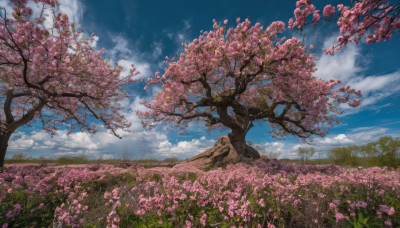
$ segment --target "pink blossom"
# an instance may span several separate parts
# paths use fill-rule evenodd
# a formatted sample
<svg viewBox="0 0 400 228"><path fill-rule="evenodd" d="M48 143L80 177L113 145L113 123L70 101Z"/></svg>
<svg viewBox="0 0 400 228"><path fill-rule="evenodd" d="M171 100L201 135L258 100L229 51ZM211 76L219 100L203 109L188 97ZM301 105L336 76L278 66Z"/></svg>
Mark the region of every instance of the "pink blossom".
<svg viewBox="0 0 400 228"><path fill-rule="evenodd" d="M386 226L391 227L392 227L392 224L390 220L386 220L384 223Z"/></svg>
<svg viewBox="0 0 400 228"><path fill-rule="evenodd" d="M207 216L203 211L203 214L200 220L200 223L204 226L206 226L206 220Z"/></svg>
<svg viewBox="0 0 400 228"><path fill-rule="evenodd" d="M339 221L344 219L345 218L343 214L339 213L336 213L335 215L336 221Z"/></svg>
<svg viewBox="0 0 400 228"><path fill-rule="evenodd" d="M334 7L330 5L326 5L323 10L323 15L326 19L327 18L333 15L335 11L335 7Z"/></svg>

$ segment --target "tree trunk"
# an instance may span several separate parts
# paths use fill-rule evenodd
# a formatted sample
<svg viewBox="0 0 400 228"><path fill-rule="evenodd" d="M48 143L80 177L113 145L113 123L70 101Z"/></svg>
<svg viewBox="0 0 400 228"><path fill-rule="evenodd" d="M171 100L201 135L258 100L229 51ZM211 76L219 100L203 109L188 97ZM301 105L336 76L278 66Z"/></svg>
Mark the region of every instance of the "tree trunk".
<svg viewBox="0 0 400 228"><path fill-rule="evenodd" d="M228 134L228 136L221 136L214 146L206 151L192 158L186 160L180 164L186 166L189 162L191 166L194 166L200 169L208 169L214 167L224 167L229 164L240 162L246 159L256 159L260 158L259 152L253 148L247 145L245 139L246 131L235 130ZM179 165L175 166L179 168Z"/></svg>
<svg viewBox="0 0 400 228"><path fill-rule="evenodd" d="M0 135L0 168L3 167L5 158L6 150L7 152L8 142L11 135L11 133L5 133L2 135Z"/></svg>
<svg viewBox="0 0 400 228"><path fill-rule="evenodd" d="M245 157L249 157L247 156L246 155L246 151L248 146L247 146L245 138L246 134L246 132L242 130L238 130L234 129L236 130L232 130L232 132L228 134L228 135L230 142L236 150L238 154L239 154Z"/></svg>

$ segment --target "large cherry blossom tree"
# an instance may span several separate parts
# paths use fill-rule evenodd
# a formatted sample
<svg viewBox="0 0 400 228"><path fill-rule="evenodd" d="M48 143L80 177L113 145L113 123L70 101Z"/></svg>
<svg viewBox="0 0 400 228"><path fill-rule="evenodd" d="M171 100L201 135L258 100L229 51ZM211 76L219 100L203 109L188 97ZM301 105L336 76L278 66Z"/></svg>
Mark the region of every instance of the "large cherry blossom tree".
<svg viewBox="0 0 400 228"><path fill-rule="evenodd" d="M231 143L239 153L245 153L246 144L245 137L256 121L268 122L272 129L273 136L279 138L289 135L293 135L305 139L313 135L324 136L329 126L336 122L335 115L339 113L338 104L347 102L352 106L357 106L360 100L351 98L356 95L361 96L360 90L357 92L349 87L340 87L338 91L332 90L340 81L331 80L327 81L320 80L312 75L316 70L313 55L309 53L304 44L296 38L286 39L278 39L277 35L283 32L285 27L284 23L279 21L273 23L265 29L258 23L252 26L249 20L242 22L237 18L237 27L228 29L225 25L220 25L214 21L213 31L205 32L197 39L184 47L184 52L176 59L166 60L165 74L156 73L154 77L148 79L148 84L161 85L162 89L154 96L152 101L143 103L151 110L139 112L145 126L151 127L157 122L171 122L182 129L187 126L189 122L205 121L208 129L228 128L232 130L228 135ZM226 19L223 24L228 24Z"/></svg>
<svg viewBox="0 0 400 228"><path fill-rule="evenodd" d="M27 0L10 0L14 8L12 12L7 12L6 8L1 8L0 33L0 108L0 168L3 164L9 140L13 132L20 127L36 119L46 131L52 134L61 127L71 132L75 129L95 133L98 123L102 124L117 137L117 129L127 130L130 125L124 118L121 112L122 108L117 101L127 96L120 86L132 81L135 73L133 67L130 75L124 78L120 77L122 68L118 66L113 66L101 56L103 51L96 51L92 46L93 37L86 39L81 32L75 31L75 25L69 21L67 14L57 13L57 2L53 0L35 0L34 2L41 7L38 16L33 16L32 9L27 6ZM51 16L48 12L53 12Z"/></svg>
<svg viewBox="0 0 400 228"><path fill-rule="evenodd" d="M329 4L324 6L322 13L323 18L327 21L336 21L341 35L337 37L337 45L331 46L326 50L326 54L334 54L335 50L339 50L343 46L351 42L358 44L360 40L364 37L367 44L371 44L392 39L394 33L400 33L400 1L396 0L392 1L386 0L357 0L353 1L342 1L345 3L334 6ZM321 10L316 8L313 4L311 0L298 0L294 12L295 19L289 19L289 28L302 29L305 25L310 24L317 25L321 20Z"/></svg>

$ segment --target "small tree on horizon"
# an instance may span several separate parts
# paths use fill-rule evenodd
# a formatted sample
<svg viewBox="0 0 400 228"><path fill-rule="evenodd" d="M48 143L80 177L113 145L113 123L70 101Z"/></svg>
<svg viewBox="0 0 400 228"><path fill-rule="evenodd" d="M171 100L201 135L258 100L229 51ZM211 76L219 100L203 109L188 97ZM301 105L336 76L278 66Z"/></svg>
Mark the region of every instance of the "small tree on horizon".
<svg viewBox="0 0 400 228"><path fill-rule="evenodd" d="M299 147L298 149L298 153L300 158L302 162L302 164L304 164L308 162L311 157L315 154L315 150L314 147Z"/></svg>
<svg viewBox="0 0 400 228"><path fill-rule="evenodd" d="M143 102L151 110L138 113L143 120L143 125L152 128L156 122L168 123L174 122L176 127L183 129L191 122L205 122L209 130L220 128L228 128L232 130L228 135L229 139L239 154L245 155L246 145L246 135L257 121L264 121L269 123L272 128L273 137L280 138L291 135L306 139L313 135L324 136L331 125L338 122L334 117L340 112L337 108L338 103L348 103L354 107L360 103L359 99L351 100L350 96L362 94L349 87L339 87L339 92L333 89L340 81L331 80L327 81L320 80L313 76L315 70L314 55L310 54L303 43L294 37L290 39L278 39L277 35L285 30L284 22L278 21L274 22L265 29L258 23L252 26L249 20L242 22L237 18L237 27L228 29L225 25L221 26L214 20L213 31L205 32L188 45L184 45L184 52L180 54L179 58L170 60L166 57L166 64L165 73L161 75L157 72L153 78L149 78L148 84L158 84L163 88L153 97L151 102ZM228 24L226 19L223 24Z"/></svg>
<svg viewBox="0 0 400 228"><path fill-rule="evenodd" d="M129 77L119 78L122 68L118 66L112 67L108 61L101 57L103 51L96 51L92 46L91 39L85 39L80 32L76 32L74 24L70 22L66 14L56 13L57 7L57 0L35 0L36 4L41 6L39 18L33 18L33 10L27 6L28 0L9 0L14 8L11 18L5 8L0 8L0 110L0 168L3 164L10 137L18 128L36 119L46 131L52 134L60 127L67 129L71 132L75 129L96 133L95 119L110 130L112 134L119 137L116 131L118 129L127 130L130 125L124 118L121 112L122 108L117 101L128 96L120 87L125 84L133 81L134 67ZM53 10L54 14L53 18L43 12L47 9Z"/></svg>

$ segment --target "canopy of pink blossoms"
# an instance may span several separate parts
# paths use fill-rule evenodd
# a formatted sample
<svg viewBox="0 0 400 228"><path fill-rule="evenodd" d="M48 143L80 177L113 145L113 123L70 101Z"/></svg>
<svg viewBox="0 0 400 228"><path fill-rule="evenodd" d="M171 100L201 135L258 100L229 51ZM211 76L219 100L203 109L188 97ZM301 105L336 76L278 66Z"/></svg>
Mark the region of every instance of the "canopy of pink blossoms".
<svg viewBox="0 0 400 228"><path fill-rule="evenodd" d="M119 78L122 68L118 66L114 67L101 56L103 51L98 51L93 48L92 39L86 39L81 32L76 32L74 24L70 22L66 14L55 13L53 18L45 16L44 10L49 8L57 11L56 0L35 0L35 3L42 7L40 15L37 19L33 16L32 9L27 6L27 0L11 1L14 7L12 15L3 8L0 20L0 76L1 118L0 122L1 132L12 133L17 128L33 119L38 118L45 130L52 132L57 129L57 125L62 124L71 130L77 126L82 130L96 132L92 120L97 119L115 134L114 130L119 128L126 129L129 125L123 118L120 105L116 101L128 95L122 91L121 86L133 80L134 68L130 76L125 78Z"/></svg>
<svg viewBox="0 0 400 228"><path fill-rule="evenodd" d="M144 119L143 123L147 126L154 126L154 122L175 122L177 126L182 128L192 121L205 121L210 130L224 126L233 129L238 126L243 127L247 132L253 125L253 121L267 121L271 126L275 137L285 136L291 134L304 138L308 137L313 134L324 135L328 126L335 122L334 116L339 112L336 107L338 102L348 102L352 106L356 106L360 103L358 99L350 101L351 94L362 95L349 87L341 87L339 91L332 90L340 81L331 80L325 81L318 79L312 75L317 69L314 62L314 56L310 54L303 43L294 37L289 39L279 39L278 34L283 32L285 28L284 23L280 21L274 22L265 29L258 23L252 26L249 20L242 22L238 19L236 28L229 28L214 21L213 31L205 32L191 43L184 46L184 52L176 59L166 59L165 73L161 75L157 72L154 77L148 80L148 84L160 84L162 88L159 93L154 96L152 102L143 102L152 110L139 113ZM228 24L226 19L223 24Z"/></svg>

